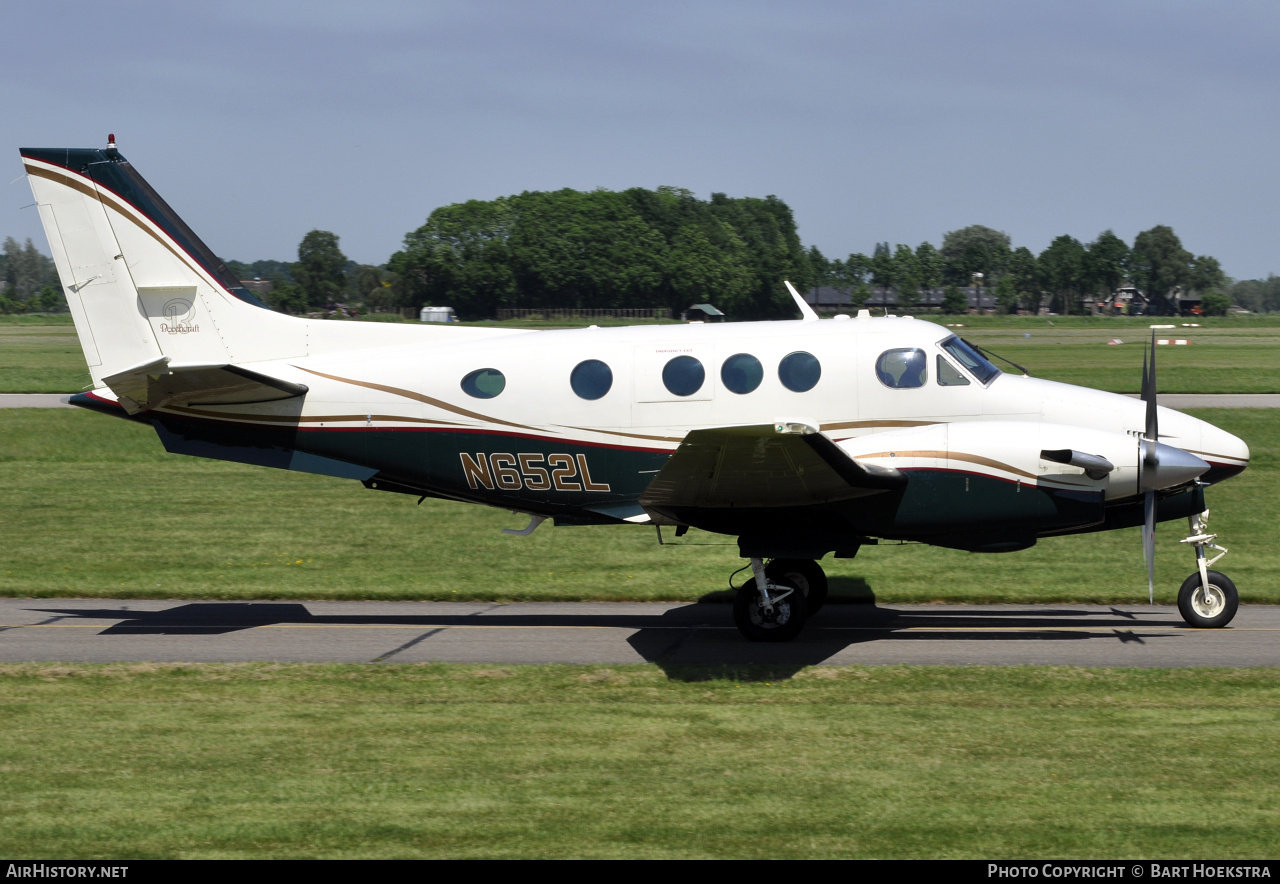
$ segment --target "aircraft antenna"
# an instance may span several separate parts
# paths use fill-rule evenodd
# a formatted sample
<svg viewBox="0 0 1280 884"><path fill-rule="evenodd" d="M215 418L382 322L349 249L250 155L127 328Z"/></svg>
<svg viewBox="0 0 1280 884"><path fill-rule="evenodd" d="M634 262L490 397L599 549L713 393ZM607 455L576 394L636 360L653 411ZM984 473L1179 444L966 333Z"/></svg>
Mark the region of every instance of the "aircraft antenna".
<svg viewBox="0 0 1280 884"><path fill-rule="evenodd" d="M788 280L784 280L784 284L792 296L800 310L804 321L818 321L819 317L813 309L797 291L794 287Z"/></svg>

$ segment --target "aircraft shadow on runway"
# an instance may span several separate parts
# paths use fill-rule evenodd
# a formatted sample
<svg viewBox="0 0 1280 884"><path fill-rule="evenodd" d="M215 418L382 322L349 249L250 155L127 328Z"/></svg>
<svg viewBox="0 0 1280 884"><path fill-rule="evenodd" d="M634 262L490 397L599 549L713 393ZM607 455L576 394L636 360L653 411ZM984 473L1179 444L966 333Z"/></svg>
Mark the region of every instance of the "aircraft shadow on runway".
<svg viewBox="0 0 1280 884"><path fill-rule="evenodd" d="M1099 640L1144 643L1156 638L1176 636L1178 629L1167 620L1113 609L1106 613L1063 606L991 610L901 610L875 604L829 604L813 617L800 637L790 643L751 643L742 638L734 626L730 604L690 603L659 614L629 612L620 604L618 613L503 613L500 606L464 614L427 613L410 615L312 614L303 603L245 602L193 602L154 612L119 608L38 608L67 619L117 620L98 635L165 635L214 636L266 626L288 625L333 626L405 626L437 631L457 626L585 627L635 630L625 641L642 659L660 666L670 678L689 682L728 677L737 680L782 680L807 667L823 663L844 648L865 642L912 641L993 643L1011 641L1073 642ZM1159 632L1134 633L1134 628L1157 628ZM380 658L395 662L393 653ZM418 638L406 644L423 646Z"/></svg>

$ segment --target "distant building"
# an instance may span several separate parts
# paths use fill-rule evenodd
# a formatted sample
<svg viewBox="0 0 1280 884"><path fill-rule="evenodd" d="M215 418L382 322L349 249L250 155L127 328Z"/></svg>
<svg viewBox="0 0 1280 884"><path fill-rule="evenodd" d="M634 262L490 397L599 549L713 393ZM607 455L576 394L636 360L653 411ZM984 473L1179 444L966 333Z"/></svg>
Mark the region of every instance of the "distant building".
<svg viewBox="0 0 1280 884"><path fill-rule="evenodd" d="M445 323L458 321L452 307L445 306L441 307L433 306L423 306L419 314L419 320L422 322L440 322Z"/></svg>
<svg viewBox="0 0 1280 884"><path fill-rule="evenodd" d="M816 310L840 312L851 312L857 309L848 292L827 286L815 287L805 294L805 300ZM897 307L897 291L891 287L872 287L868 299L860 306L870 309L883 309L892 310ZM989 287L980 289L970 286L959 289L965 294L970 310L982 310L995 309L998 305ZM940 308L945 294L945 289L921 289L917 299L911 309L925 309Z"/></svg>

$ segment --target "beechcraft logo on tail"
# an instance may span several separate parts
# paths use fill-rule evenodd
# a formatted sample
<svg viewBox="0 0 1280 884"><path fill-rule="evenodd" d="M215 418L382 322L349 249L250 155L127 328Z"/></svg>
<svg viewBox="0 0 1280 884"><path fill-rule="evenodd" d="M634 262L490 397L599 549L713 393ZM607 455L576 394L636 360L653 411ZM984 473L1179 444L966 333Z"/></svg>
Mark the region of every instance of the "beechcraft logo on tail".
<svg viewBox="0 0 1280 884"><path fill-rule="evenodd" d="M164 304L162 311L166 321L160 324L160 332L171 335L196 333L200 330L198 324L191 323L195 316L195 308L192 302L182 298L174 298Z"/></svg>

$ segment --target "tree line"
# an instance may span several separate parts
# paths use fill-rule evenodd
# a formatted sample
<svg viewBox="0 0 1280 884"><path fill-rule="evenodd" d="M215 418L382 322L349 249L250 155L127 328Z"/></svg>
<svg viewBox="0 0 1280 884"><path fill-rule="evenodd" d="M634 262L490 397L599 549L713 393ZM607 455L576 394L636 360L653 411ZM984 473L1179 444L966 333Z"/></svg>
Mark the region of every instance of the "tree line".
<svg viewBox="0 0 1280 884"><path fill-rule="evenodd" d="M37 249L29 237L22 246L12 237L7 237L0 252L0 313L58 312L66 309L66 302L61 290L54 262Z"/></svg>
<svg viewBox="0 0 1280 884"><path fill-rule="evenodd" d="M1009 235L979 224L946 233L939 249L927 241L916 247L878 243L870 256L854 253L843 259L828 260L815 248L809 250L810 262L820 283L848 294L853 306L859 306L872 295L873 288L894 290L899 308L911 310L919 301L922 291L944 289L943 310L950 312L968 305L959 289L971 285L987 289L1003 312L1036 311L1045 308L1058 313L1091 313L1094 303L1108 303L1122 283L1129 282L1144 294L1153 312L1176 313L1178 296L1199 298L1208 310L1225 313L1230 301L1225 294L1227 279L1217 259L1188 252L1170 227L1161 225L1138 234L1131 246L1108 229L1087 245L1068 235L1057 236L1038 256L1025 246L1013 247Z"/></svg>
<svg viewBox="0 0 1280 884"><path fill-rule="evenodd" d="M491 318L499 308L667 308L676 314L695 303L710 302L736 320L792 315L795 309L782 284L785 278L801 290L824 285L844 293L854 309L878 291L892 291L899 311L915 310L926 292L942 292L942 310L959 313L968 308L963 288L978 284L1005 311L1090 312L1125 283L1143 292L1153 312L1176 312L1178 298L1198 298L1207 313L1224 313L1232 301L1254 311L1280 311L1280 278L1231 282L1215 258L1186 250L1171 227L1161 225L1139 233L1130 245L1108 229L1088 244L1063 234L1037 255L1001 231L975 224L943 235L941 246L877 243L871 253L832 259L801 245L792 210L776 196L731 198L720 192L703 201L681 187L651 189L527 192L486 201L472 200L435 209L383 266L356 264L342 253L335 233L313 229L300 242L297 261L225 262L240 279L268 281L264 295L274 308L291 313L340 310L344 305L377 312L448 304L464 319ZM13 312L66 309L52 261L38 252L29 239L23 247L9 237L0 256L0 311Z"/></svg>

